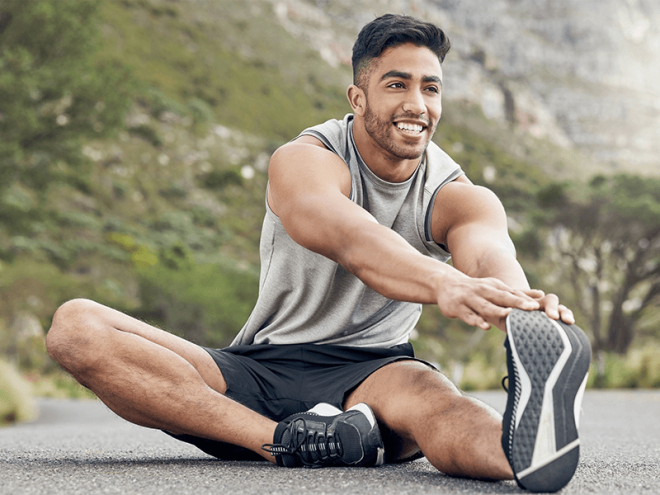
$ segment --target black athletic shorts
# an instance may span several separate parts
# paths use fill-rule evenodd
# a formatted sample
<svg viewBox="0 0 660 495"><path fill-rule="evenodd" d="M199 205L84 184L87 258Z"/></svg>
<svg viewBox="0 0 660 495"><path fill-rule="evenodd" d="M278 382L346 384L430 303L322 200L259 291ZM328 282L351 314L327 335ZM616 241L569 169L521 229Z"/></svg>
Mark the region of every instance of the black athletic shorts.
<svg viewBox="0 0 660 495"><path fill-rule="evenodd" d="M389 348L371 348L331 345L298 344L294 345L243 345L220 349L205 348L217 363L227 384L226 396L271 419L278 422L292 414L310 409L320 402L325 402L341 409L347 396L372 373L390 363L402 360L416 360L411 343L407 343ZM206 453L224 460L264 460L261 456L247 449L226 443L187 435L172 435L173 437L196 446Z"/></svg>

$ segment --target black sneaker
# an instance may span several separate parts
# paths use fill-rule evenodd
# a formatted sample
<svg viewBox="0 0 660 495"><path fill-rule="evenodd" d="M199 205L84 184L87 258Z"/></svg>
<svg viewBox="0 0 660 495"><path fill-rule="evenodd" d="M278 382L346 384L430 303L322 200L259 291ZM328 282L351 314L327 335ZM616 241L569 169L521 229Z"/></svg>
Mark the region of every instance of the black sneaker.
<svg viewBox="0 0 660 495"><path fill-rule="evenodd" d="M505 341L509 377L507 406L503 418L502 445L517 482L522 487L533 492L554 492L565 486L571 479L577 467L579 456L578 424L581 404L591 358L590 341L579 327L550 319L545 313L540 311L528 312L515 309L506 317L507 337Z"/></svg>
<svg viewBox="0 0 660 495"><path fill-rule="evenodd" d="M330 404L320 403L309 411L291 415L277 425L274 436L273 444L265 444L261 448L274 455L279 466L292 467L358 466L378 466L384 463L384 448L377 422L371 409L364 403L358 404L344 412Z"/></svg>

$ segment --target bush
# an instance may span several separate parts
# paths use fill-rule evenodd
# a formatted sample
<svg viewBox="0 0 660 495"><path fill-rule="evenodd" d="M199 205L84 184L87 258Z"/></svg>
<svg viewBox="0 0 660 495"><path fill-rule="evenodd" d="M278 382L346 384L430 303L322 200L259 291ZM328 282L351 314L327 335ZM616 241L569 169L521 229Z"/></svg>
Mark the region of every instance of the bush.
<svg viewBox="0 0 660 495"><path fill-rule="evenodd" d="M161 138L153 127L145 124L142 124L135 127L130 128L129 131L131 134L141 138L145 140L158 149L163 143Z"/></svg>
<svg viewBox="0 0 660 495"><path fill-rule="evenodd" d="M161 258L164 262L139 272L139 289L142 302L140 314L136 315L198 344L216 347L227 346L242 327L249 316L258 295L258 276L254 273L220 265L197 265L186 255L177 254L177 250L173 250L166 256L161 252Z"/></svg>
<svg viewBox="0 0 660 495"><path fill-rule="evenodd" d="M203 176L202 181L203 186L207 188L216 190L221 189L229 185L242 185L243 179L238 170L230 169L226 170L215 170Z"/></svg>
<svg viewBox="0 0 660 495"><path fill-rule="evenodd" d="M129 106L132 92L132 80L127 70L116 63L107 61L97 56L102 41L98 10L99 2L92 0L61 0L56 2L52 1L2 2L3 25L0 30L0 100L3 106L0 121L0 190L19 182L42 192L56 180L67 180L57 168L59 162L65 163L78 173L85 171L85 161L81 153L81 140L85 137L94 139L109 136L123 125L123 118ZM86 189L81 181L77 186Z"/></svg>
<svg viewBox="0 0 660 495"><path fill-rule="evenodd" d="M181 117L187 115L187 108L177 101L171 98L158 89L151 87L146 92L146 100L144 104L150 107L152 116L159 119L163 113L169 112L177 115Z"/></svg>
<svg viewBox="0 0 660 495"><path fill-rule="evenodd" d="M212 109L205 101L198 98L191 98L187 103L187 108L192 116L194 124L203 124L208 122L213 121L215 116Z"/></svg>
<svg viewBox="0 0 660 495"><path fill-rule="evenodd" d="M596 388L655 388L660 387L660 346L656 344L650 344L640 348L631 350L624 356L613 354L603 354L601 358L602 364L596 355L593 359L589 377L588 386ZM599 373L599 364L605 368Z"/></svg>
<svg viewBox="0 0 660 495"><path fill-rule="evenodd" d="M93 399L97 396L88 389L79 384L72 376L61 370L56 370L47 374L40 374L35 372L26 374L26 378L31 384L34 397L45 397L63 399Z"/></svg>
<svg viewBox="0 0 660 495"><path fill-rule="evenodd" d="M31 395L30 385L23 379L15 368L7 362L0 360L0 426L4 424L31 420L35 415L35 410Z"/></svg>

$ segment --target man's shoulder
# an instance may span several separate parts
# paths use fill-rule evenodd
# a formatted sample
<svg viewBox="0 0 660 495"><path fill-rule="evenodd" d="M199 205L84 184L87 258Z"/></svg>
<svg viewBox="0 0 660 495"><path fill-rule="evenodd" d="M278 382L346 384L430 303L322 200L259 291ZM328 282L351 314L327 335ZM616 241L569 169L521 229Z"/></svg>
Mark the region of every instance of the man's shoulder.
<svg viewBox="0 0 660 495"><path fill-rule="evenodd" d="M502 218L506 224L506 216L501 202L494 192L484 187L472 184L467 178L461 177L443 186L437 196L432 215L432 234L436 242L446 243L447 232L454 227L469 225L478 225L482 228L501 224Z"/></svg>
<svg viewBox="0 0 660 495"><path fill-rule="evenodd" d="M445 213L452 212L462 215L466 214L478 215L483 213L501 209L503 208L500 200L496 194L491 190L485 187L473 184L465 175L445 185L440 192L436 201L436 206Z"/></svg>
<svg viewBox="0 0 660 495"><path fill-rule="evenodd" d="M353 118L353 113L347 113L342 120L334 119L330 119L316 125L307 128L302 131L298 137L312 133L346 133L352 124Z"/></svg>
<svg viewBox="0 0 660 495"><path fill-rule="evenodd" d="M348 113L342 120L332 119L326 121L320 124L307 128L301 132L295 141L299 141L303 137L310 136L316 139L322 143L324 147L342 157L345 157L347 152L350 141L350 136L353 118L353 114Z"/></svg>
<svg viewBox="0 0 660 495"><path fill-rule="evenodd" d="M426 180L426 188L430 189L434 192L438 187L463 175L463 172L459 164L452 159L449 155L436 144L431 141L427 147L426 152L426 161L427 165Z"/></svg>

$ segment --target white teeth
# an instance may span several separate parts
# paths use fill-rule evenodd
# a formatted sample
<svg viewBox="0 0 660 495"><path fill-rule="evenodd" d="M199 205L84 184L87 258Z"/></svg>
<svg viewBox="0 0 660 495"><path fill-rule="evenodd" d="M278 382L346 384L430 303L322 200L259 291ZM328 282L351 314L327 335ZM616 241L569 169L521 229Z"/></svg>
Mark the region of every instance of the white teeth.
<svg viewBox="0 0 660 495"><path fill-rule="evenodd" d="M423 126L417 124L401 123L397 123L396 125L399 129L407 131L415 132L419 133L423 131Z"/></svg>

